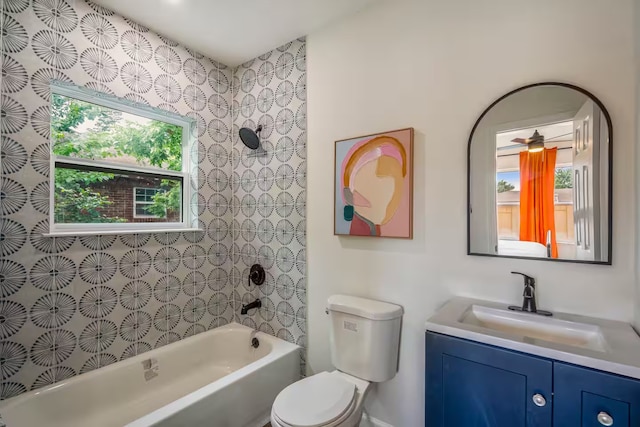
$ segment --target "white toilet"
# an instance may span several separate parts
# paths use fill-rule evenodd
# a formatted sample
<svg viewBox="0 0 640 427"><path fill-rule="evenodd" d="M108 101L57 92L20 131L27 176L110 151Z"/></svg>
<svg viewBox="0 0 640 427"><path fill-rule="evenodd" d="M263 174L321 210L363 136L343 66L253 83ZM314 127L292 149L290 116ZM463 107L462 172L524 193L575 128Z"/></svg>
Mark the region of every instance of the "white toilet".
<svg viewBox="0 0 640 427"><path fill-rule="evenodd" d="M394 304L346 295L333 295L328 300L328 313L331 321L330 334L330 344L332 361L337 370L330 372L322 372L291 384L276 396L271 413L271 427L357 427L361 420L364 402L372 382L384 382L394 377L398 368L398 356L401 325L402 307Z"/></svg>

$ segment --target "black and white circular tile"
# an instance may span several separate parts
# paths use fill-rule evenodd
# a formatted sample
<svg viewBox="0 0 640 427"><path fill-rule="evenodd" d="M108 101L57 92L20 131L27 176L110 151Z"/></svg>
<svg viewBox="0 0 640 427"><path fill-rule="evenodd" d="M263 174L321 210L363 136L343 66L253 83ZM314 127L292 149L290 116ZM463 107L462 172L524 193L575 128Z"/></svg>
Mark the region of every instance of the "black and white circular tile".
<svg viewBox="0 0 640 427"><path fill-rule="evenodd" d="M2 4L2 77L0 87L0 168L0 318L1 400L95 369L232 321L244 323L297 343L306 343L305 329L299 326L306 302L305 256L306 224L306 52L304 40L296 40L237 67L227 67L186 48L100 6L81 0L5 0ZM193 172L193 209L204 232L49 237L50 191L50 84L53 80L84 86L93 90L185 115L195 120L196 145L189 150ZM262 151L247 150L237 136L240 126L255 129L260 124ZM257 261L267 269L267 282L258 289L245 290L247 269ZM238 313L244 298L262 298L264 308L245 317Z"/></svg>

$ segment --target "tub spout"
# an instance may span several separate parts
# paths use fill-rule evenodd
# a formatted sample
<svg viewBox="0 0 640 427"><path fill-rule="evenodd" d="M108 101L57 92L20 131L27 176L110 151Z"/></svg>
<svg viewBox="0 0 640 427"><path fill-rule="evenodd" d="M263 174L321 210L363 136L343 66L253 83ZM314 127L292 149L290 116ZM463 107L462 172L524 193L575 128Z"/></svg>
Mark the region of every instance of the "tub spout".
<svg viewBox="0 0 640 427"><path fill-rule="evenodd" d="M241 313L242 315L246 315L250 309L259 308L263 307L260 299L256 299L256 300L250 303L243 305L242 304Z"/></svg>

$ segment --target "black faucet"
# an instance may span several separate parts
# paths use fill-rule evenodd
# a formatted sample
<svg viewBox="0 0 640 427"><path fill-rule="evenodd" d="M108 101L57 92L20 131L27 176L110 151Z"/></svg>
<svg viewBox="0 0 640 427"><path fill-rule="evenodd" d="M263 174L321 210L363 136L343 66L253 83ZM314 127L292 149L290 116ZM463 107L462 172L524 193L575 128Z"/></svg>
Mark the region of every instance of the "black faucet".
<svg viewBox="0 0 640 427"><path fill-rule="evenodd" d="M552 316L551 312L543 310L538 310L536 306L535 291L535 279L525 274L517 272L510 272L513 274L522 275L524 278L524 283L523 302L522 306L511 306L507 307L511 310L526 312L541 315L548 316Z"/></svg>
<svg viewBox="0 0 640 427"><path fill-rule="evenodd" d="M256 300L250 303L242 305L241 312L242 316L248 314L248 310L256 308L261 308L262 304L260 299L256 299Z"/></svg>

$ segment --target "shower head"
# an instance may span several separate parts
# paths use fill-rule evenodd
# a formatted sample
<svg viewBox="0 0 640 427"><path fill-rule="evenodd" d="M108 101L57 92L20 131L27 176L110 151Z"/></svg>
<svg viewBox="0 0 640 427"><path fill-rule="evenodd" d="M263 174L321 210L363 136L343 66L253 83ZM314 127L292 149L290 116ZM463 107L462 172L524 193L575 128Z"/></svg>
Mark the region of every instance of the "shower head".
<svg viewBox="0 0 640 427"><path fill-rule="evenodd" d="M259 134L262 129L262 125L258 125L255 131L249 128L244 127L239 130L239 134L240 138L245 145L249 148L253 150L260 148L260 143Z"/></svg>

